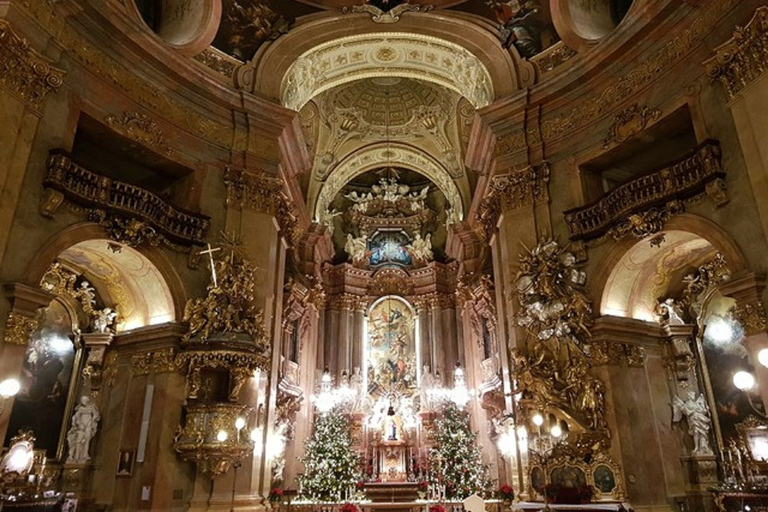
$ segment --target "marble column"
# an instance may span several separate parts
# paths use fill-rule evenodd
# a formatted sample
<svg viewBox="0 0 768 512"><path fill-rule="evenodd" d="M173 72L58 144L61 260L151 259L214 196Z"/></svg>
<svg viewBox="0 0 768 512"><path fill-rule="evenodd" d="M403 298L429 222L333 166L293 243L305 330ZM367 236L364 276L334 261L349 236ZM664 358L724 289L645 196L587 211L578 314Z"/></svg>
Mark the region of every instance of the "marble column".
<svg viewBox="0 0 768 512"><path fill-rule="evenodd" d="M352 344L350 374L354 374L354 367L360 367L361 372L364 370L363 363L364 331L365 313L365 306L361 301L357 301L355 305L354 314L354 326L353 335L351 341Z"/></svg>

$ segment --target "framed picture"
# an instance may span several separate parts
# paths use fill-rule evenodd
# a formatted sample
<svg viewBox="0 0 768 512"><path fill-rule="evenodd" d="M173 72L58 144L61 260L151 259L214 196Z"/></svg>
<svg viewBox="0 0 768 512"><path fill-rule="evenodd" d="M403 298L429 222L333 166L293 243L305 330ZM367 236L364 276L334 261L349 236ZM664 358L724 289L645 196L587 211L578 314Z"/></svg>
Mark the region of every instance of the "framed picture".
<svg viewBox="0 0 768 512"><path fill-rule="evenodd" d="M131 476L133 468L135 452L132 450L120 450L116 476Z"/></svg>

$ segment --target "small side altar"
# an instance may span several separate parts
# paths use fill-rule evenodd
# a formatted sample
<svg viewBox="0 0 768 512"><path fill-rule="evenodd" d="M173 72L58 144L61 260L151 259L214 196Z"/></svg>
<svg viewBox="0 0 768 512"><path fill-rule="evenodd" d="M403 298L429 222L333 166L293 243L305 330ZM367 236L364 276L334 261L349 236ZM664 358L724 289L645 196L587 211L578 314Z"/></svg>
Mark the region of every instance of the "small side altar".
<svg viewBox="0 0 768 512"><path fill-rule="evenodd" d="M619 512L632 510L628 503L618 502L601 502L582 504L559 504L539 502L519 502L513 506L513 510L520 511L544 511L548 510L557 511L580 511L584 512L601 511L615 511Z"/></svg>

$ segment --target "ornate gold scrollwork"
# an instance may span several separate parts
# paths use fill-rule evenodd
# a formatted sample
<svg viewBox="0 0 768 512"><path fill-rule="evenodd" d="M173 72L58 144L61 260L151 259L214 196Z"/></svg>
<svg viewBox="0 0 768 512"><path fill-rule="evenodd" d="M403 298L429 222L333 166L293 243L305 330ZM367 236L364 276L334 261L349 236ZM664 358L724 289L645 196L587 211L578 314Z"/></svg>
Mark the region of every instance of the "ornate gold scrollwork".
<svg viewBox="0 0 768 512"><path fill-rule="evenodd" d="M728 201L723 191L725 172L721 164L721 153L719 142L708 139L687 156L664 168L629 181L609 191L595 203L566 211L565 220L571 233L571 240L591 240L601 238L607 234L619 239L630 233L637 237L643 237L661 230L670 217L684 211L683 201L692 199L707 192L718 207Z"/></svg>
<svg viewBox="0 0 768 512"><path fill-rule="evenodd" d="M272 215L277 219L280 229L288 243L293 243L299 234L297 229L298 219L295 208L284 191L283 184L280 178L263 173L254 173L226 167L224 178L227 189L227 204L235 208L255 211Z"/></svg>
<svg viewBox="0 0 768 512"><path fill-rule="evenodd" d="M746 87L763 75L768 68L768 7L762 5L756 11L751 21L744 27L737 27L732 38L716 49L715 56L705 62L704 65L711 80L721 82L730 101Z"/></svg>
<svg viewBox="0 0 768 512"><path fill-rule="evenodd" d="M90 171L76 164L65 154L53 151L47 162L48 174L44 182L46 189L60 192L66 200L90 210L90 219L103 225L112 239L133 246L146 241L155 245L162 241L172 248L177 249L181 246L200 245L210 225L210 219L206 216L184 212L172 206L155 194L145 189L108 178ZM55 210L49 200L40 209L51 216Z"/></svg>
<svg viewBox="0 0 768 512"><path fill-rule="evenodd" d="M603 144L605 149L613 144L619 144L633 137L645 129L649 122L657 120L661 115L661 110L644 107L635 104L619 112L614 118Z"/></svg>
<svg viewBox="0 0 768 512"><path fill-rule="evenodd" d="M11 311L8 315L5 328L4 343L13 345L26 346L32 333L37 329L39 323L39 319L23 314Z"/></svg>
<svg viewBox="0 0 768 512"><path fill-rule="evenodd" d="M42 111L44 99L49 93L57 91L62 84L65 71L52 66L50 61L31 48L27 40L18 36L7 21L0 19L0 85L18 97L32 109L38 112Z"/></svg>
<svg viewBox="0 0 768 512"><path fill-rule="evenodd" d="M124 112L121 118L113 115L109 115L104 119L108 125L119 133L149 148L157 148L167 155L171 155L173 151L168 145L165 136L155 121L145 114L137 112Z"/></svg>
<svg viewBox="0 0 768 512"><path fill-rule="evenodd" d="M522 393L520 405L527 415L533 410L544 411L556 409L574 420L582 432L573 431L567 443L585 450L595 446L606 446L610 436L605 417L605 385L590 373L591 361L587 354L591 348L589 329L593 322L591 304L582 290L586 280L586 274L576 268L576 256L560 247L554 239L544 239L536 247L520 255L520 265L515 284L520 309L517 315L517 322L528 334L524 350L513 350L514 366L513 372L517 383L516 393Z"/></svg>
<svg viewBox="0 0 768 512"><path fill-rule="evenodd" d="M768 316L766 316L766 310L761 300L756 302L737 306L734 311L736 319L740 322L743 327L747 336L759 334L765 332L768 325Z"/></svg>
<svg viewBox="0 0 768 512"><path fill-rule="evenodd" d="M539 202L549 201L548 185L549 181L549 165L545 162L537 166L530 166L524 169L508 174L494 177L489 186L489 192L487 196L482 202L478 210L477 219L482 227L482 231L486 239L490 239L496 229L496 225L500 216L503 212Z"/></svg>

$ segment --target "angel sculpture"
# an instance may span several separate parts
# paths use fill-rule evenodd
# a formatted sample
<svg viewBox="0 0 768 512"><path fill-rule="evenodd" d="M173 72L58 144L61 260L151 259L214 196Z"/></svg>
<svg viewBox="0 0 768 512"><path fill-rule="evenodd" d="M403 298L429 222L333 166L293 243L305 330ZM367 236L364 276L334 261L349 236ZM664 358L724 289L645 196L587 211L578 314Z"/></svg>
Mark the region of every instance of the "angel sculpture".
<svg viewBox="0 0 768 512"><path fill-rule="evenodd" d="M94 317L92 321L93 327L97 332L102 333L112 332L110 328L119 313L108 307L101 310L94 311Z"/></svg>
<svg viewBox="0 0 768 512"><path fill-rule="evenodd" d="M343 213L338 211L335 209L330 210L326 210L320 213L319 224L327 226L328 233L332 236L334 231L334 223L333 219L338 216L339 216Z"/></svg>
<svg viewBox="0 0 768 512"><path fill-rule="evenodd" d="M696 397L695 392L689 392L685 401L676 396L673 400L673 422L679 422L685 416L688 423L688 430L694 441L694 448L692 452L693 456L712 455L713 453L709 443L709 437L710 423L709 410L703 395Z"/></svg>
<svg viewBox="0 0 768 512"><path fill-rule="evenodd" d="M434 259L434 254L432 249L431 234L427 234L426 238L422 238L420 234L416 233L413 241L410 247L410 251L415 260L426 262Z"/></svg>
<svg viewBox="0 0 768 512"><path fill-rule="evenodd" d="M345 252L349 255L353 263L361 263L365 258L367 249L365 236L355 238L351 233L347 233L346 242L344 248Z"/></svg>

